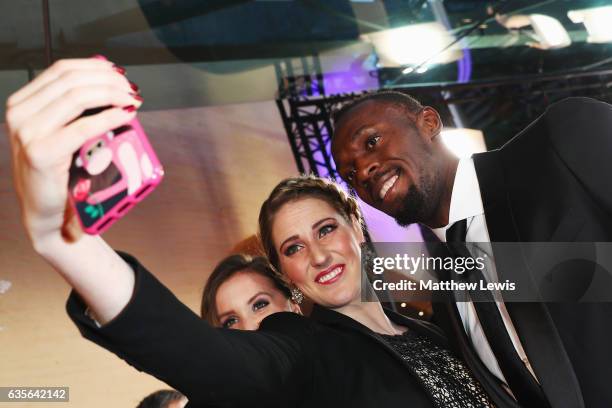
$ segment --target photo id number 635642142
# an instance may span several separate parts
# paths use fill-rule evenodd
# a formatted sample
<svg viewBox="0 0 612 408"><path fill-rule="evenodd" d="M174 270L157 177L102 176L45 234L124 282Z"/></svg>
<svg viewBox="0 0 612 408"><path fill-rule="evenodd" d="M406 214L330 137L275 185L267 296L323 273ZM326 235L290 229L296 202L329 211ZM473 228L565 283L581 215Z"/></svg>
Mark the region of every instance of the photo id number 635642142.
<svg viewBox="0 0 612 408"><path fill-rule="evenodd" d="M14 387L0 387L0 402L69 402L69 387L34 387L16 386Z"/></svg>

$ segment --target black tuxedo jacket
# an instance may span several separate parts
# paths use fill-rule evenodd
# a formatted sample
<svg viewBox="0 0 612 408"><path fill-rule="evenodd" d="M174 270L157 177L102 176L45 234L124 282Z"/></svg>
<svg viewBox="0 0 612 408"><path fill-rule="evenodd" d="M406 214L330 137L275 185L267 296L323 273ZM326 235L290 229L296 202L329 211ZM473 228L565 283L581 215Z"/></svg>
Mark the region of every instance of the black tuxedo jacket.
<svg viewBox="0 0 612 408"><path fill-rule="evenodd" d="M612 242L612 105L586 98L569 98L550 106L543 115L499 150L474 155L473 158L491 242ZM612 407L612 302L564 302L506 302L508 311L544 392L552 407ZM587 265L579 264L550 278L561 288L570 288L563 298L577 300L594 285L608 298L612 298L611 271L595 270ZM520 253L494 252L496 267L501 280L518 278L511 271L522 271L521 283L538 289L538 271L533 269L537 258L556 257L555 252L543 254L523 243L524 249ZM456 351L464 356L474 371L486 370L470 346L454 304L446 302L434 306L436 322L449 333ZM593 259L594 246L587 245L580 250L590 252L585 257Z"/></svg>
<svg viewBox="0 0 612 408"><path fill-rule="evenodd" d="M153 375L186 395L189 400L189 407L370 407L393 407L430 408L434 406L429 396L403 359L375 333L349 317L324 308L315 307L310 319L290 312L277 313L264 318L258 331L253 332L212 328L183 304L132 257L121 254L135 271L136 280L134 293L128 305L115 319L99 328L87 315L85 305L73 291L68 301L67 310L83 336L108 349L136 368ZM429 338L441 347L447 347L445 338L437 327L429 323L407 318L386 310L390 319Z"/></svg>

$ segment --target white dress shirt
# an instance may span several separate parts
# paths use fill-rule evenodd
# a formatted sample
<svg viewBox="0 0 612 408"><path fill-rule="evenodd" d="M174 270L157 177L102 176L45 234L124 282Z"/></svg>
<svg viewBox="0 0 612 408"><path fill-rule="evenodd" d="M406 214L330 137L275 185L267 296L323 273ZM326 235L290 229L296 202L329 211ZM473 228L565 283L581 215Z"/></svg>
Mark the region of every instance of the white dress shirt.
<svg viewBox="0 0 612 408"><path fill-rule="evenodd" d="M498 278L492 253L480 191L473 161L470 157L459 161L452 192L449 214L449 225L432 230L442 242L446 242L446 230L456 222L463 219L467 219L467 227L466 242L474 242L477 249L487 254L483 274L488 281L497 282ZM502 373L497 360L484 333L472 302L457 302L456 304L466 333L478 355L487 368L498 378L505 383L507 383ZM497 305L509 336L519 356L533 376L537 380L504 303L498 300Z"/></svg>

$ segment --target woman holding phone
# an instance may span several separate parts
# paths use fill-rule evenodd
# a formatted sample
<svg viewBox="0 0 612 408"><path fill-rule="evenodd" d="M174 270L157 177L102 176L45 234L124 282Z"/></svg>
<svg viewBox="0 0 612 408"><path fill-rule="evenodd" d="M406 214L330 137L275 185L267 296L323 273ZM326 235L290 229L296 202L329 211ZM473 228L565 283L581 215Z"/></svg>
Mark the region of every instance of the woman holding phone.
<svg viewBox="0 0 612 408"><path fill-rule="evenodd" d="M281 182L263 205L260 214L261 239L272 262L293 286L317 303L310 318L293 313L274 313L263 320L257 331L225 330L211 327L179 301L132 256L114 252L99 236L83 236L69 243L64 235L67 175L70 158L89 136L102 133L130 120L135 113L121 107L136 104L126 88L127 83L108 62L96 60L70 60L58 62L8 99L7 122L13 151L15 184L22 208L23 221L34 248L74 287L66 308L84 336L110 350L140 370L148 372L187 395L191 406L238 406L395 407L465 407L518 406L497 384L480 375L478 379L447 347L445 338L435 326L384 310L379 302L361 302L361 215L355 201L330 182L316 178L298 177ZM74 120L85 109L107 105L118 106L96 115ZM85 312L90 309L95 320Z"/></svg>

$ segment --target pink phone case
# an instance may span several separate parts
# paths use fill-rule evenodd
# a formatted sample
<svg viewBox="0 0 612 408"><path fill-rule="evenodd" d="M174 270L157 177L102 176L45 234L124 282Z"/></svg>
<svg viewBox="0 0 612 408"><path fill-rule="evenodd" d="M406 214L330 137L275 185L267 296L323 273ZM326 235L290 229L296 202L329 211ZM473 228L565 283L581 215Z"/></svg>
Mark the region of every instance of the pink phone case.
<svg viewBox="0 0 612 408"><path fill-rule="evenodd" d="M73 157L70 170L69 183L69 198L84 231L93 235L102 233L123 216L137 203L153 191L163 178L164 171L138 120L135 118L127 124L101 135L89 139Z"/></svg>

